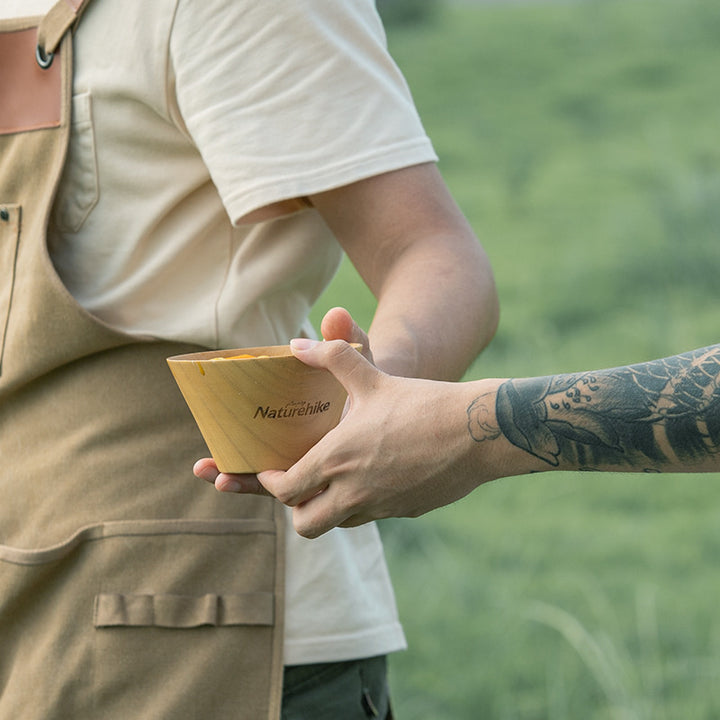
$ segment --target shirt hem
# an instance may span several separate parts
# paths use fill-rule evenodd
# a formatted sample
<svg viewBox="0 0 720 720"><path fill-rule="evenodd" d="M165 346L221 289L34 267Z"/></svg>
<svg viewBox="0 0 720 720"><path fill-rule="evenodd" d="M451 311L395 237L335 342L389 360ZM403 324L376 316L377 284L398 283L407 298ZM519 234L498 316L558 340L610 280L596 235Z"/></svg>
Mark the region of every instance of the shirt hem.
<svg viewBox="0 0 720 720"><path fill-rule="evenodd" d="M382 655L407 649L407 643L402 628L399 623L391 626L384 626L369 633L367 632L296 641L286 641L284 648L284 665L296 665L331 662L340 662Z"/></svg>

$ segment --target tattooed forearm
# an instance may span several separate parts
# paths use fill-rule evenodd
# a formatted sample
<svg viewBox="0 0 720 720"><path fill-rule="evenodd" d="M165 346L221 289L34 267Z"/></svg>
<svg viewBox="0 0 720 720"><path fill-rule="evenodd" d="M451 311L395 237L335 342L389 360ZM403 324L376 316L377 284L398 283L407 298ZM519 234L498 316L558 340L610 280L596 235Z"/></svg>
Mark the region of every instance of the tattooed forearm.
<svg viewBox="0 0 720 720"><path fill-rule="evenodd" d="M646 363L599 371L534 378L508 380L499 387L495 401L496 424L487 420L492 417L486 396L477 397L468 408L469 432L476 441L491 439L502 433L511 443L553 466L598 467L623 464L634 469L658 469L678 463L697 464L720 451L720 344L688 353Z"/></svg>

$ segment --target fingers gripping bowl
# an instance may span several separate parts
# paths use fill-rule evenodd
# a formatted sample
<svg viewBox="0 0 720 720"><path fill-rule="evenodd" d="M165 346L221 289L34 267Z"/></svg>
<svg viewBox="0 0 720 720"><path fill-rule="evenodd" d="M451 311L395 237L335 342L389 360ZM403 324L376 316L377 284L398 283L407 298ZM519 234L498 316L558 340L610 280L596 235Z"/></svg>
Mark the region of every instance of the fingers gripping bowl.
<svg viewBox="0 0 720 720"><path fill-rule="evenodd" d="M199 352L171 357L166 360L220 472L254 473L269 469L285 470L299 459L339 421L348 394L329 371L309 367L294 357L288 345Z"/></svg>

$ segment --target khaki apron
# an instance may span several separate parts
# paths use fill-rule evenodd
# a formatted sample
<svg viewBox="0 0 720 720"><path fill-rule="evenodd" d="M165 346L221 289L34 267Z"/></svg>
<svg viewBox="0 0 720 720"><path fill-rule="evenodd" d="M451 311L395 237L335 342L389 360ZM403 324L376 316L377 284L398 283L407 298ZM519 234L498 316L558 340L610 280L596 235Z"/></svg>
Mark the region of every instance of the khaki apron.
<svg viewBox="0 0 720 720"><path fill-rule="evenodd" d="M63 166L68 139L72 81L72 31L88 0L60 0L45 17L0 24L0 720L261 719L279 717L282 675L283 510L268 498L221 495L191 476L192 462L208 453L164 361L169 356L197 348L133 337L115 331L85 312L68 293L54 271L46 246L48 217Z"/></svg>

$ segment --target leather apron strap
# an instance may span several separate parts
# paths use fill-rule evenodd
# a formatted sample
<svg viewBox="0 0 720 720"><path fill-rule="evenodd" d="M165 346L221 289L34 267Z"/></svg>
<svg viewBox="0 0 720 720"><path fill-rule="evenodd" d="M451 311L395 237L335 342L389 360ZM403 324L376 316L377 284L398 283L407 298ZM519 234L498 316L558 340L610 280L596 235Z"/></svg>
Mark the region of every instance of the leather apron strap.
<svg viewBox="0 0 720 720"><path fill-rule="evenodd" d="M282 679L284 515L281 506L267 497L225 497L191 477L192 462L207 451L164 359L196 348L126 335L100 322L76 303L56 273L47 249L48 219L63 168L69 135L72 82L72 30L87 2L60 0L45 17L0 22L0 320L0 661L0 717L28 720L124 720L128 718L270 720L279 717Z"/></svg>
<svg viewBox="0 0 720 720"><path fill-rule="evenodd" d="M37 50L38 61L42 64L52 62L52 57L66 33L77 23L82 13L91 0L59 0L45 16L38 27Z"/></svg>

